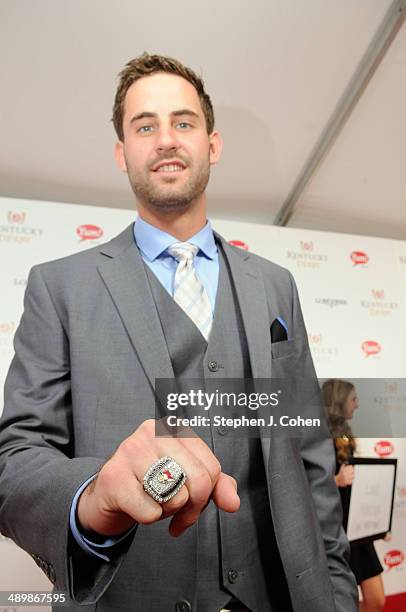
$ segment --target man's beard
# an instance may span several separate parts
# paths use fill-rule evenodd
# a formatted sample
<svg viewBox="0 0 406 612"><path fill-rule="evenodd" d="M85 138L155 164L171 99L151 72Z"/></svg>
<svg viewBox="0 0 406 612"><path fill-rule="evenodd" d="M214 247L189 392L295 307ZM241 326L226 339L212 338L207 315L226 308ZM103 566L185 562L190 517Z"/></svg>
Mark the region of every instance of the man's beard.
<svg viewBox="0 0 406 612"><path fill-rule="evenodd" d="M205 190L210 176L210 166L208 158L207 161L202 161L198 167L191 165L187 165L187 170L189 174L188 180L178 187L173 187L171 183L167 185L163 183L159 185L153 183L150 169L143 171L139 171L133 168L129 164L127 167L128 177L133 191L137 199L145 205L157 210L166 211L180 210L188 208Z"/></svg>

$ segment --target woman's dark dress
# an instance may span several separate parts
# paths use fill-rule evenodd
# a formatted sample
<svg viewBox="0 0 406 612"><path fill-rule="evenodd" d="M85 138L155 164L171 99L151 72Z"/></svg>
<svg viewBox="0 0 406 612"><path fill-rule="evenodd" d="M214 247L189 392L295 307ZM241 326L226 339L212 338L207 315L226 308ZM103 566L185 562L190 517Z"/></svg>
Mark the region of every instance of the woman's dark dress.
<svg viewBox="0 0 406 612"><path fill-rule="evenodd" d="M367 579L383 573L383 569L372 542L367 543L357 544L350 543L350 566L356 578L358 584ZM343 510L343 524L346 525L348 520L351 486L345 487L338 487L340 493ZM336 475L341 467L336 455Z"/></svg>

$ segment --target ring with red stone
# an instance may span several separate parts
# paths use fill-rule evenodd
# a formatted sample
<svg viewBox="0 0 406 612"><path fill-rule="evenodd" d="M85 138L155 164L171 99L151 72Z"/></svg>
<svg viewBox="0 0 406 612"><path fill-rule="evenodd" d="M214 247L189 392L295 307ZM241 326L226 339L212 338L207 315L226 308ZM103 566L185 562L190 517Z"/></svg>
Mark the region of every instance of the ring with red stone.
<svg viewBox="0 0 406 612"><path fill-rule="evenodd" d="M143 485L145 490L153 499L159 503L163 503L168 501L174 497L185 483L187 477L183 468L172 458L167 456L159 459L151 465L145 474L143 480Z"/></svg>

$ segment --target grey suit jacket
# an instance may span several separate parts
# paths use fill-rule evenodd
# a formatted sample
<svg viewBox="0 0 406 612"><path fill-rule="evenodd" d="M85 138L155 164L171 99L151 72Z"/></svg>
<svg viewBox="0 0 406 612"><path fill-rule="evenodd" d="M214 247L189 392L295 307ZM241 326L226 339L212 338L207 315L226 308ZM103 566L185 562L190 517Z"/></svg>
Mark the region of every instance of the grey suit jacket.
<svg viewBox="0 0 406 612"><path fill-rule="evenodd" d="M130 226L108 243L85 252L34 267L30 272L25 298L24 313L15 337L15 355L5 385L5 407L0 426L0 530L33 556L57 588L72 593L71 610L79 610L84 603L97 610L130 609L173 610L172 594L152 581L139 559L147 559L151 540L173 548L171 558L177 559L184 592L193 592L194 583L189 571L194 543L193 528L176 541L168 535L166 520L151 526L139 526L135 534L116 547L110 564L87 555L73 542L69 530L69 510L74 493L84 480L96 472L124 438L131 434L141 422L154 416L154 380L173 377L170 359L144 269ZM295 611L356 612L357 591L355 581L347 564L348 544L341 526L340 501L333 478L335 464L333 446L325 431L312 432L303 438L262 438L274 527ZM281 377L289 371L308 378L315 376L295 284L289 272L259 257L232 247L220 238L231 270L245 328L254 378ZM293 339L271 345L269 326L278 314L285 318ZM152 592L155 599L147 603Z"/></svg>

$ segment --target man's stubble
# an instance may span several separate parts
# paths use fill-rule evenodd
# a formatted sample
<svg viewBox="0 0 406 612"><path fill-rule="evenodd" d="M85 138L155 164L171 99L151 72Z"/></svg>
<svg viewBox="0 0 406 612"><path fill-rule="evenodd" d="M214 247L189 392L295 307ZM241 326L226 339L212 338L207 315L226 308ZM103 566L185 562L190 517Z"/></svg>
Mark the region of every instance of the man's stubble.
<svg viewBox="0 0 406 612"><path fill-rule="evenodd" d="M204 192L208 183L210 175L210 168L209 157L197 166L191 163L187 163L187 171L190 175L187 181L178 187L172 186L172 182L167 186L164 184L159 185L153 183L150 168L140 171L127 164L127 171L130 184L138 202L142 202L147 207L155 210L170 212L189 208ZM169 158L163 158L154 162L164 161ZM174 176L174 183L176 179Z"/></svg>

